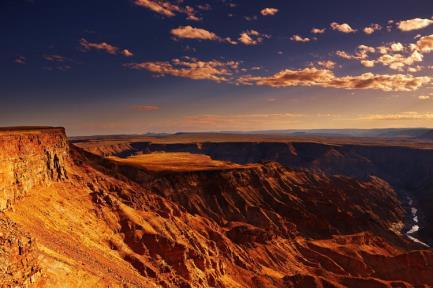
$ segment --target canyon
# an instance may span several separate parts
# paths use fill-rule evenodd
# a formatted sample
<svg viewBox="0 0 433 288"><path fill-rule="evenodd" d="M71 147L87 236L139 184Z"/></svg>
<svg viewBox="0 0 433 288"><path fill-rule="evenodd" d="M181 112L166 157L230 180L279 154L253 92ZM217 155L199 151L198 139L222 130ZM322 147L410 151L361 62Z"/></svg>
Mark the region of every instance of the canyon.
<svg viewBox="0 0 433 288"><path fill-rule="evenodd" d="M369 143L356 144L354 139L337 143L330 141L288 141L283 138L260 141L252 135L248 140L211 141L207 136L171 140L160 137L141 139L89 139L69 141L63 128L37 127L0 129L0 271L0 287L303 287L433 287L433 250L408 237L407 233L414 224L411 209L415 207L419 231L410 235L428 244L433 243L432 184L431 180L433 152L428 146Z"/></svg>

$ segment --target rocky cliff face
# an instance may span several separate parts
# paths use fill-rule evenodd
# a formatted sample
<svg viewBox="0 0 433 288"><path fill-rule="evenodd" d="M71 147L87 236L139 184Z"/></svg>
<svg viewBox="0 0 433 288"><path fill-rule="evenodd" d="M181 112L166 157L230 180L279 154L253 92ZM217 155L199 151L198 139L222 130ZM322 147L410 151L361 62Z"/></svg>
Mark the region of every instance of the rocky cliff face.
<svg viewBox="0 0 433 288"><path fill-rule="evenodd" d="M0 213L0 270L0 286L71 287L182 287L188 288L227 287L257 288L310 287L425 287L433 285L433 252L408 240L401 232L404 219L404 211L395 191L387 182L377 177L355 179L345 176L331 176L314 170L296 171L274 162L230 169L178 172L151 172L136 166L122 165L69 146L63 131L58 129L50 129L43 131L7 131L1 144L10 152L0 152L3 158L1 169L6 202L12 207ZM296 149L289 152L295 159L300 151Z"/></svg>
<svg viewBox="0 0 433 288"><path fill-rule="evenodd" d="M0 211L4 210L11 206L16 200L23 196L34 187L41 185L48 185L53 181L59 181L67 178L67 172L66 170L69 165L69 145L63 128L51 128L47 129L41 128L42 129L14 130L0 130Z"/></svg>
<svg viewBox="0 0 433 288"><path fill-rule="evenodd" d="M123 149L112 150L106 147L93 148L93 152L105 154L114 154L122 157L139 153L149 153L157 151L201 153L208 155L214 159L243 164L271 161L277 162L286 167L297 169L305 169L316 172L322 172L332 175L344 175L361 179L367 179L371 176L376 176L388 181L400 195L400 199L405 201L407 195L415 201L420 213L419 220L421 224L421 228L418 234L426 242L433 243L433 183L433 150L408 147L403 147L380 145L334 145L318 143L287 142L247 142L207 143L162 144L146 142L132 142L127 145L123 143Z"/></svg>

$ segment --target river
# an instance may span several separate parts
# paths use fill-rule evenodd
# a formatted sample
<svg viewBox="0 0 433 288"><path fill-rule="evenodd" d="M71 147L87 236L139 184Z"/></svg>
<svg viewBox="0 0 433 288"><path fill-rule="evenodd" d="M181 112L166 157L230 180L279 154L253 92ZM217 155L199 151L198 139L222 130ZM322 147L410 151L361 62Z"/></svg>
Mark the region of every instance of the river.
<svg viewBox="0 0 433 288"><path fill-rule="evenodd" d="M411 217L412 221L410 228L406 233L406 236L414 242L418 243L426 247L430 247L429 245L421 241L412 235L419 231L420 227L419 228L418 210L415 206L414 201L408 196L407 198L411 213Z"/></svg>

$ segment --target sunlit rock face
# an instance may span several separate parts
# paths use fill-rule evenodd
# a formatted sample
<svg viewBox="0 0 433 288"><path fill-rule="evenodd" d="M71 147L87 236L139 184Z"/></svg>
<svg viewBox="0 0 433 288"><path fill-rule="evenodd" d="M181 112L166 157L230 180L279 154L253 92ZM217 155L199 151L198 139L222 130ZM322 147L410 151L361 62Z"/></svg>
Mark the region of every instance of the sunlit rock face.
<svg viewBox="0 0 433 288"><path fill-rule="evenodd" d="M34 129L18 131L8 130L0 130L0 211L5 209L12 205L17 199L23 196L34 187L38 185L49 184L50 181L58 181L67 178L67 173L66 169L69 156L69 144L65 136L64 128L52 128L48 129L42 128L40 129Z"/></svg>
<svg viewBox="0 0 433 288"><path fill-rule="evenodd" d="M297 287L413 287L433 284L433 252L408 239L404 230L405 210L396 192L388 182L376 176L359 179L338 175L328 175L316 169L294 170L276 162L243 165L214 160L194 154L154 154L144 162L138 156L127 161L117 158L103 158L69 144L62 129L5 131L0 135L4 199L4 211L0 215L0 270L0 286L37 287L171 287L200 288L215 287L270 288ZM182 165L167 164L171 156L181 157ZM296 158L300 147L292 147L289 154Z"/></svg>

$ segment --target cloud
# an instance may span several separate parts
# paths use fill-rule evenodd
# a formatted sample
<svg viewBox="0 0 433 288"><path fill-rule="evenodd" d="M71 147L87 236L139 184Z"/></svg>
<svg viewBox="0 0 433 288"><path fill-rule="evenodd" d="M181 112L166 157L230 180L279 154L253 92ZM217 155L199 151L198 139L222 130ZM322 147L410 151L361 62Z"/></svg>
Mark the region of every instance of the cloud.
<svg viewBox="0 0 433 288"><path fill-rule="evenodd" d="M394 75L366 73L356 76L348 76L338 77L330 69L321 69L308 67L300 70L294 70L286 69L270 76L244 76L238 79L238 83L248 85L254 85L276 87L309 86L316 86L330 88L353 89L373 89L385 91L411 91L416 90L431 81L431 77L415 77L411 75L397 74Z"/></svg>
<svg viewBox="0 0 433 288"><path fill-rule="evenodd" d="M151 105L146 105L136 104L138 105L133 105L130 107L134 110L139 111L153 111L160 110L160 108L159 106Z"/></svg>
<svg viewBox="0 0 433 288"><path fill-rule="evenodd" d="M428 26L433 24L433 20L429 19L415 18L413 19L407 20L399 22L397 24L398 29L405 32L410 31L422 29L428 27Z"/></svg>
<svg viewBox="0 0 433 288"><path fill-rule="evenodd" d="M260 11L261 15L266 16L272 16L278 13L279 10L275 8L265 8Z"/></svg>
<svg viewBox="0 0 433 288"><path fill-rule="evenodd" d="M168 61L133 63L124 64L125 67L138 70L146 70L161 76L168 75L187 78L197 80L205 79L220 82L230 81L231 77L240 64L234 61L222 62L217 60L203 61L193 58L186 57L182 59L174 59L169 62Z"/></svg>
<svg viewBox="0 0 433 288"><path fill-rule="evenodd" d="M312 28L311 31L311 33L316 34L321 34L325 33L326 29L327 28L321 28L323 29L319 28Z"/></svg>
<svg viewBox="0 0 433 288"><path fill-rule="evenodd" d="M206 3L207 4L201 4L197 5L197 8L204 11L208 11L212 10L212 6L210 4Z"/></svg>
<svg viewBox="0 0 433 288"><path fill-rule="evenodd" d="M60 71L64 72L69 70L73 67L65 62L73 62L69 59L63 56L55 54L50 54L48 55L43 55L43 58L47 61L52 62L52 65L50 66L43 67L44 70L51 71Z"/></svg>
<svg viewBox="0 0 433 288"><path fill-rule="evenodd" d="M17 64L23 65L27 63L27 61L26 57L22 56L17 56L15 60L13 61Z"/></svg>
<svg viewBox="0 0 433 288"><path fill-rule="evenodd" d="M171 30L171 33L175 38L193 39L211 40L215 41L221 39L216 34L200 28L195 28L191 26L181 26L179 27Z"/></svg>
<svg viewBox="0 0 433 288"><path fill-rule="evenodd" d="M422 66L418 65L414 67L409 67L407 71L411 73L414 73L422 71L424 68Z"/></svg>
<svg viewBox="0 0 433 288"><path fill-rule="evenodd" d="M410 72L417 72L421 70L417 67L409 67L415 64L423 61L423 54L420 53L418 45L412 44L406 46L399 42L394 42L376 48L364 45L359 45L354 55L350 54L344 51L337 51L336 54L341 58L348 60L358 60L364 67L373 67L377 64L380 64L394 70L402 71L405 69ZM371 55L377 53L380 55ZM419 43L422 47L423 44ZM424 40L424 46L426 45ZM372 59L371 57L376 57Z"/></svg>
<svg viewBox="0 0 433 288"><path fill-rule="evenodd" d="M217 35L214 33L204 29L199 28L195 28L191 26L181 26L179 27L171 30L171 34L176 38L191 39L205 40L216 41L227 43L233 45L237 45L238 43L230 38L231 37L222 38Z"/></svg>
<svg viewBox="0 0 433 288"><path fill-rule="evenodd" d="M181 13L186 15L188 20L197 21L201 19L195 15L195 11L192 7L188 6L182 7L178 5L174 4L169 1L165 0L134 0L134 4L148 9L153 11L161 15L168 17L172 17L176 15L176 13Z"/></svg>
<svg viewBox="0 0 433 288"><path fill-rule="evenodd" d="M110 54L115 55L119 49L119 48L105 42L99 43L95 43L89 42L85 39L83 37L80 41L80 44L84 49L89 50L94 49L98 50L102 50Z"/></svg>
<svg viewBox="0 0 433 288"><path fill-rule="evenodd" d="M257 15L252 15L254 16L244 16L244 19L248 21L254 21L258 20L258 19ZM230 17L232 17L231 15Z"/></svg>
<svg viewBox="0 0 433 288"><path fill-rule="evenodd" d="M423 60L423 55L417 51L412 52L409 56L404 56L401 54L385 54L379 57L376 61L376 63L380 63L385 66L387 66L392 69L402 71L405 66L410 66L414 64L416 62L422 62Z"/></svg>
<svg viewBox="0 0 433 288"><path fill-rule="evenodd" d="M421 95L417 97L419 100L429 100L432 98L428 95Z"/></svg>
<svg viewBox="0 0 433 288"><path fill-rule="evenodd" d="M329 60L326 60L322 61L318 61L317 64L319 66L327 69L331 69L335 68L336 64L334 61Z"/></svg>
<svg viewBox="0 0 433 288"><path fill-rule="evenodd" d="M239 114L235 115L223 114L209 114L189 115L178 121L182 124L191 127L198 127L206 129L210 127L214 129L228 129L226 128L235 129L247 130L256 129L264 129L267 127L286 127L290 123L297 123L303 118L307 117L307 115L295 113L257 113L255 114ZM321 116L312 115L319 118Z"/></svg>
<svg viewBox="0 0 433 288"><path fill-rule="evenodd" d="M240 34L239 41L244 44L249 46L261 44L265 38L270 38L270 36L265 34L262 34L255 30L249 30Z"/></svg>
<svg viewBox="0 0 433 288"><path fill-rule="evenodd" d="M344 33L354 33L358 30L352 28L349 24L345 23L342 23L340 24L336 22L334 22L330 24L330 27L334 30Z"/></svg>
<svg viewBox="0 0 433 288"><path fill-rule="evenodd" d="M131 52L131 51L127 49L123 49L121 52L122 55L126 57L131 57L135 55Z"/></svg>
<svg viewBox="0 0 433 288"><path fill-rule="evenodd" d="M59 65L43 67L44 70L51 71L58 71L65 72L71 69L72 67L69 65L64 64L66 65L59 64L61 65Z"/></svg>
<svg viewBox="0 0 433 288"><path fill-rule="evenodd" d="M53 62L63 62L65 61L65 57L60 55L54 54L50 54L48 55L44 55L43 58L48 61Z"/></svg>
<svg viewBox="0 0 433 288"><path fill-rule="evenodd" d="M410 112L405 112L393 114L374 114L362 116L359 118L362 120L370 120L375 121L388 120L429 120L433 119L433 113L431 112L425 113L421 113L409 111Z"/></svg>
<svg viewBox="0 0 433 288"><path fill-rule="evenodd" d="M292 35L294 36L290 37L290 40L297 42L302 42L304 43L312 41L312 39L307 37L304 38L299 35Z"/></svg>
<svg viewBox="0 0 433 288"><path fill-rule="evenodd" d="M83 38L80 41L80 45L86 50L90 50L94 49L96 50L100 50L112 55L117 55L118 53L126 57L131 57L134 55L131 51L127 49L123 49L119 52L120 48L117 47L105 42L98 43L94 43L90 42Z"/></svg>
<svg viewBox="0 0 433 288"><path fill-rule="evenodd" d="M365 67L371 68L375 66L376 62L372 60L361 60L360 63Z"/></svg>
<svg viewBox="0 0 433 288"><path fill-rule="evenodd" d="M363 29L363 31L365 34L370 35L374 33L376 31L378 31L382 29L382 26L378 24L372 24L368 26Z"/></svg>
<svg viewBox="0 0 433 288"><path fill-rule="evenodd" d="M370 46L364 45L359 45L357 48L357 50L354 55L352 55L344 51L340 50L336 52L336 55L340 57L341 58L348 60L364 60L368 59L369 55L369 53L373 53L377 50L375 48Z"/></svg>
<svg viewBox="0 0 433 288"><path fill-rule="evenodd" d="M419 39L416 44L416 49L418 49L422 52L424 53L428 53L433 51L433 34L430 34L432 35L422 37L420 38Z"/></svg>
<svg viewBox="0 0 433 288"><path fill-rule="evenodd" d="M398 43L392 43L390 47L393 52L400 52L404 50L404 46L401 43L397 42Z"/></svg>

